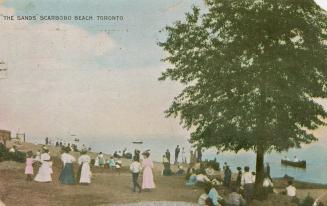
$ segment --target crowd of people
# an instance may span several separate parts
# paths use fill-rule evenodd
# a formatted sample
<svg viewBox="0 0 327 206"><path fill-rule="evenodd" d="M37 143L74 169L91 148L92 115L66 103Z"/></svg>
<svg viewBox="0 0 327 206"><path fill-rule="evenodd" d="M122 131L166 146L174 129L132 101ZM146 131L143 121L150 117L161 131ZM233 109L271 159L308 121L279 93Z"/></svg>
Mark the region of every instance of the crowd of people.
<svg viewBox="0 0 327 206"><path fill-rule="evenodd" d="M201 166L197 169L193 167L189 168L189 176L186 182L186 186L204 185L205 192L199 197L198 202L199 205L229 206L243 206L252 201L254 197L254 189L256 176L255 172L250 172L250 167L246 166L242 169L241 167L237 167L236 177L232 181L232 172L228 164L225 162L222 169L221 173L214 171L210 166L206 167L204 164L204 168ZM270 175L270 166L267 162L264 171L264 177L263 181L262 190L256 193L263 199L266 199L270 193L278 193L274 188L273 180ZM296 189L293 184L293 181L289 179L288 181L288 185L285 189L281 194L285 194L293 200L296 200ZM229 191L229 194L224 198L219 194L217 188L223 188L224 191ZM222 172L223 177L219 176Z"/></svg>
<svg viewBox="0 0 327 206"><path fill-rule="evenodd" d="M254 188L256 176L255 172L250 171L250 167L246 166L243 169L237 166L235 176L233 179L233 173L226 161L224 164L220 173L211 166L202 161L195 163L189 162L187 171L184 170L184 158L183 154L184 148L180 149L178 144L175 150L174 162L177 166L177 171L172 173L170 154L168 148L163 156L162 162L163 166L162 175L166 176L177 175L186 175L187 179L186 186L195 186L200 185L205 187L204 192L199 198L198 203L201 205L211 205L218 206L222 205L233 206L241 206L252 200L254 196ZM87 154L89 150L85 149L80 150L80 156L76 159L71 153L71 147L62 147L60 158L62 166L60 171L59 180L61 184L90 184L92 175L91 168L91 157ZM150 157L150 151L148 150L142 153L135 149L132 161L129 167L132 177L132 192L138 192L151 190L156 187L154 181L153 169L154 165ZM37 151L35 155L31 151L27 152L25 173L27 181L46 182L51 182L53 171L53 161L48 149L45 145L41 150ZM109 168L117 170L122 167L121 155L116 159L114 154L107 159L101 151L96 157L92 166L102 168L107 164ZM267 162L264 171L263 188L261 192L263 197L267 197L268 193L275 193L273 181L270 175L270 166ZM288 197L296 198L296 189L290 179L284 192ZM226 188L230 193L224 197L218 193L220 187ZM74 163L78 163L78 171L76 177L74 174ZM34 177L33 164L38 164L38 171ZM142 184L138 184L138 178L142 172ZM182 153L182 162L178 162L180 153ZM142 163L139 155L143 155ZM216 174L222 174L223 176Z"/></svg>
<svg viewBox="0 0 327 206"><path fill-rule="evenodd" d="M62 147L61 155L60 157L62 165L62 168L60 173L59 180L62 184L76 184L77 182L81 184L91 184L91 175L92 175L90 167L91 157L87 154L87 150L81 150L80 155L77 161L79 167L76 180L75 177L73 167L73 163L76 162L76 158L70 154L71 148L69 147ZM33 180L37 182L46 182L44 183L52 182L52 176L53 172L52 165L53 167L53 162L47 147L42 147L42 149L38 151L33 155L32 151L27 152L26 165L25 170L26 178L29 182ZM33 165L34 163L38 165L38 171L33 179L34 172Z"/></svg>
<svg viewBox="0 0 327 206"><path fill-rule="evenodd" d="M91 157L87 154L89 150L83 149L80 151L80 155L77 160L71 153L71 148L67 146L61 148L61 153L60 158L62 165L59 180L61 184L65 184L72 185L77 183L82 184L90 184L92 175L91 168ZM53 167L53 160L49 153L49 149L43 145L42 149L37 151L35 156L32 151L28 151L26 155L26 161L25 172L27 181L31 181L33 180L37 182L46 183L52 182ZM136 151L132 162L130 166L130 170L132 174L133 184L133 190L135 193L137 188L140 193L143 190L147 191L155 188L152 169L153 169L153 163L150 157L150 152L146 151L142 153L143 158L142 165L140 162L140 157L138 152ZM122 165L121 159L116 160L112 155L107 161L101 151L95 159L94 167L103 167L107 164L111 169L119 169ZM74 173L74 163L77 162L79 166L76 179ZM143 172L142 187L138 183L138 177L141 172ZM37 164L38 169L36 174L33 178L34 172L33 164Z"/></svg>

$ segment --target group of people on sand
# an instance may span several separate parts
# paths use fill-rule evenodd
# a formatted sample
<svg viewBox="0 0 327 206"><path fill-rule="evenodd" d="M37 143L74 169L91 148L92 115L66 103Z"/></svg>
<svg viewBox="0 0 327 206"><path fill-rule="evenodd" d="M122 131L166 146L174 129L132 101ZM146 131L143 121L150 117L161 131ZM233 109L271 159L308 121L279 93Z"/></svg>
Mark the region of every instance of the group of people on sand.
<svg viewBox="0 0 327 206"><path fill-rule="evenodd" d="M122 162L120 156L118 159L114 158L115 155L110 157L109 159L106 159L103 153L101 152L100 152L95 159L94 166L97 167L102 167L102 168L107 166L111 169L120 169L122 166Z"/></svg>
<svg viewBox="0 0 327 206"><path fill-rule="evenodd" d="M34 181L39 182L46 182L44 183L52 182L52 178L53 170L52 168L53 164L52 159L50 155L48 147L43 147L41 151L38 151L34 158L32 151L27 152L25 172L28 181L32 181L34 173L33 164L35 163L39 165L38 171L34 178ZM62 147L61 155L60 157L62 164L62 169L60 173L59 180L62 184L76 184L75 176L74 174L73 163L76 162L76 158L70 154L70 147ZM91 177L92 173L91 172L90 165L91 159L89 155L87 155L87 150L81 150L81 154L78 160L79 167L77 175L77 179L80 184L91 184Z"/></svg>
<svg viewBox="0 0 327 206"><path fill-rule="evenodd" d="M60 173L59 180L61 184L66 184L71 185L77 183L76 178L80 184L90 184L92 174L90 166L91 162L91 157L87 154L87 150L81 150L80 155L77 161L79 165L78 173L75 179L74 164L76 162L76 158L70 154L70 147L62 147L61 155L60 157L62 164L62 168ZM153 163L150 157L150 151L146 151L142 153L143 159L141 165L139 156L134 156L132 162L130 166L130 170L132 174L133 190L135 193L138 188L138 192L150 190L155 188L155 186L152 169L153 169ZM52 168L53 164L49 151L48 147L42 147L42 150L39 150L34 156L32 151L27 152L25 172L27 181L32 181L33 179L34 171L33 166L35 163L39 165L38 171L34 178L34 181L39 182L52 182L52 178L53 170ZM104 156L102 152L100 152L97 157L96 163L100 166L105 164ZM108 161L109 167L113 166L115 169L119 164L121 167L121 160L114 162L114 158L110 157ZM138 182L138 178L141 172L143 172L142 181L142 186L140 186Z"/></svg>
<svg viewBox="0 0 327 206"><path fill-rule="evenodd" d="M227 163L225 161L223 168L223 170L220 174L218 171L214 171L211 166L196 168L189 168L187 173L189 177L186 182L186 186L193 186L195 185L204 186L204 193L199 197L198 201L198 205L230 206L243 206L247 204L245 203L251 202L254 197L254 186L256 177L255 173L250 171L250 166L245 166L242 172L242 167L237 167L237 173L236 180L232 182L232 173ZM266 199L270 193L278 193L274 190L274 186L272 178L270 176L270 165L267 163L264 170L264 177L262 190L258 194L262 199ZM288 179L288 185L282 193L286 195L292 199L296 199L296 189L293 185L292 181ZM217 188L223 188L224 191L228 190L230 193L223 198L219 193ZM224 174L222 179L221 174Z"/></svg>

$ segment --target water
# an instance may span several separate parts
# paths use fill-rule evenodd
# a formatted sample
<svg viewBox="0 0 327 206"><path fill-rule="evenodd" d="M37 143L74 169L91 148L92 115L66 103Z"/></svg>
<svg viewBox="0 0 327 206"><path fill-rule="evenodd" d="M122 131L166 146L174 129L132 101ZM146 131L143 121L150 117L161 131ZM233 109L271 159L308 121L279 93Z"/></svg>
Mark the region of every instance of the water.
<svg viewBox="0 0 327 206"><path fill-rule="evenodd" d="M282 177L286 174L293 177L298 180L302 181L318 183L327 184L327 150L324 146L318 145L313 145L302 149L292 149L287 152L280 153L274 152L265 155L265 162L268 162L271 168L271 177ZM255 170L255 154L252 152L240 152L239 154L227 153L217 155L212 152L214 151L210 151L205 154L208 159L218 158L217 159L220 163L227 162L231 167L231 169L235 171L237 166L243 167L248 165L253 170ZM306 169L299 168L287 166L281 164L281 159L287 156L291 159L296 155L300 160L306 160L307 164Z"/></svg>
<svg viewBox="0 0 327 206"><path fill-rule="evenodd" d="M265 155L265 162L269 162L271 169L271 177L282 177L286 174L293 177L297 180L318 183L327 184L327 148L321 144L317 144L313 144L301 149L292 149L287 152L280 153L274 152ZM187 158L189 159L189 154L191 147L186 138L161 137L159 138L148 138L140 139L124 137L125 138L80 138L81 140L79 144L85 144L92 147L93 151L97 152L101 151L105 153L112 154L116 151L121 151L125 148L132 153L136 149L143 151L150 149L151 151L151 158L156 161L161 161L166 149L169 149L171 154L172 161L174 157L174 152L176 145L180 145L181 148L185 148ZM210 149L203 153L203 159L207 159L211 160L215 158L222 165L225 161L229 164L232 171L236 172L236 167L250 166L251 170L255 170L255 154L252 152L240 152L237 154L230 152L225 152L217 155L215 149ZM280 160L287 155L291 160L296 155L301 160L307 160L307 168L304 169L281 165ZM142 140L144 144L132 144L136 140Z"/></svg>

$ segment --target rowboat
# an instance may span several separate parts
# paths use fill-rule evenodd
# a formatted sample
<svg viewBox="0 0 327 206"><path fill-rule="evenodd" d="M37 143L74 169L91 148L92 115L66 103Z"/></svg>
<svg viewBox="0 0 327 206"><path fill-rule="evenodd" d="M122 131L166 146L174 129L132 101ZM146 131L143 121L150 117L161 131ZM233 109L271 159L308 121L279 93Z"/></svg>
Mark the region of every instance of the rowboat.
<svg viewBox="0 0 327 206"><path fill-rule="evenodd" d="M306 162L305 160L296 162L287 160L281 160L281 164L282 164L295 167L306 168Z"/></svg>
<svg viewBox="0 0 327 206"><path fill-rule="evenodd" d="M134 141L131 143L136 144L143 144L143 141Z"/></svg>

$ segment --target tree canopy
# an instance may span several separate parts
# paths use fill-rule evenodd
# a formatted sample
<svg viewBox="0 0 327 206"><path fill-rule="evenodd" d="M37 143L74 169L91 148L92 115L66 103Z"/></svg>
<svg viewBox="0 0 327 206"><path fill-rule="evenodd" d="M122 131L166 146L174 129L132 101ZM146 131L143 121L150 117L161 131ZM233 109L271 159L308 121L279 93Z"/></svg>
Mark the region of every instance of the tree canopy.
<svg viewBox="0 0 327 206"><path fill-rule="evenodd" d="M301 143L309 143L317 139L309 131L325 124L323 120L327 115L322 106L316 103L312 98L319 97L324 99L327 95L327 22L326 13L312 0L207 0L207 13L202 14L199 8L194 7L192 11L186 14L186 21L179 21L165 28L168 35L167 39L158 44L169 54L164 60L172 65L161 75L160 80L170 79L183 83L186 87L174 100L170 108L166 111L168 116L180 116L183 126L196 129L191 134L191 140L205 147L215 146L219 149L238 151L242 149L256 151L259 145L265 151L273 149L278 151L285 150L291 147L299 147Z"/></svg>
<svg viewBox="0 0 327 206"><path fill-rule="evenodd" d="M192 130L190 141L202 147L209 147L214 146L220 150L229 150L237 152L242 149L255 151L257 155L256 164L257 177L256 182L257 188L262 185L264 154L268 151L275 150L280 151L310 143L318 139L310 131L326 124L325 120L327 114L323 107L313 99L327 97L327 13L312 0L206 0L207 7L204 12L195 6L187 15L184 21L178 21L164 29L168 38L158 44L169 55L163 60L171 65L162 75L159 79L164 80L169 79L180 82L185 85L184 89L173 101L171 106L166 112L168 116L180 117L182 126Z"/></svg>

